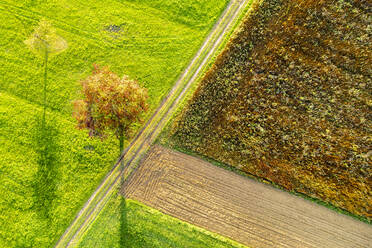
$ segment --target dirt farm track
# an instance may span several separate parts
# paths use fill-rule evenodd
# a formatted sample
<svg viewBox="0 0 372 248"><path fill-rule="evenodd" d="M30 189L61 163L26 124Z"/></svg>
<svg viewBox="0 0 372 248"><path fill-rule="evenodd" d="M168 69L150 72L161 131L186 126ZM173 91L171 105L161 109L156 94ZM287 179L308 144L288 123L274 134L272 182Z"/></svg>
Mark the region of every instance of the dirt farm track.
<svg viewBox="0 0 372 248"><path fill-rule="evenodd" d="M372 247L372 226L355 220L350 217L339 214L324 207L269 186L241 176L208 163L200 159L158 146L154 146L138 168L123 186L122 192L129 198L138 200L165 213L206 229L223 235L251 247L361 247Z"/></svg>

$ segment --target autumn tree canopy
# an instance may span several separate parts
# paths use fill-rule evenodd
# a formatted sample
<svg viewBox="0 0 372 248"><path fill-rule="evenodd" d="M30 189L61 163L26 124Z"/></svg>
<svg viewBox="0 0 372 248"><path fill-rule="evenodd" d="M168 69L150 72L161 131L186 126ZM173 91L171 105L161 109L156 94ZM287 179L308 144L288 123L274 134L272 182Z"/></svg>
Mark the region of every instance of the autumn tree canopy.
<svg viewBox="0 0 372 248"><path fill-rule="evenodd" d="M141 114L148 109L147 99L148 97L147 89L141 87L137 81L131 79L127 76L120 77L114 73L110 71L108 67L102 67L94 64L93 74L81 82L82 86L83 99L74 101L74 116L78 122L77 128L82 129L86 128L90 130L89 135L103 137L109 131L114 131L120 142L120 153L123 149L124 136L127 136L133 123L137 122L141 122Z"/></svg>

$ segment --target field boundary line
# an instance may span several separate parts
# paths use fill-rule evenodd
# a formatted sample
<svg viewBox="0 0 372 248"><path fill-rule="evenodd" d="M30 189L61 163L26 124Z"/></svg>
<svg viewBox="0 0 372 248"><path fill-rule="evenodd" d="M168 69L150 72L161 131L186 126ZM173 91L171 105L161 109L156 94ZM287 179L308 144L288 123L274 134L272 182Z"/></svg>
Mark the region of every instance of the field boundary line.
<svg viewBox="0 0 372 248"><path fill-rule="evenodd" d="M135 168L136 165L147 151L169 119L172 113L176 108L178 103L183 99L193 82L198 77L201 72L203 67L214 54L226 35L234 25L238 18L251 0L231 0L211 30L209 34L192 60L176 82L166 98L161 103L154 113L125 150L113 167L78 213L70 225L55 245L55 247L74 247L97 217L121 181L121 177L127 178ZM124 167L121 166L123 161Z"/></svg>

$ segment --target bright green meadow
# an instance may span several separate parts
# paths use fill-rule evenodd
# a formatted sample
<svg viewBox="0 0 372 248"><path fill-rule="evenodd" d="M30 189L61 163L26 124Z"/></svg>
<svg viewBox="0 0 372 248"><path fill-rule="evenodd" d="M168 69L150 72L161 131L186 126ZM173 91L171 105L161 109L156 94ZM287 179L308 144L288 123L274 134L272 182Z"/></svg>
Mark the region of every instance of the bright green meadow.
<svg viewBox="0 0 372 248"><path fill-rule="evenodd" d="M189 224L167 215L133 200L124 200L121 196L115 195L109 202L98 218L79 243L78 248L96 247L107 248L117 248L121 247L136 248L179 248L183 247L194 248L244 248L245 246L241 245L236 242Z"/></svg>
<svg viewBox="0 0 372 248"><path fill-rule="evenodd" d="M126 1L112 0L93 1L89 0L52 0L48 1L30 0L0 0L0 210L0 247L51 247L58 239L118 157L118 145L114 136L104 140L87 138L87 132L75 129L75 122L72 117L72 101L80 97L80 81L90 74L93 63L110 66L113 71L120 75L127 74L149 89L150 110L146 117L154 110L173 85L177 78L190 61L207 35L216 20L226 6L227 0L210 1L206 0L130 0ZM54 151L52 158L55 165L50 173L54 178L45 191L53 191L46 194L37 195L35 189L40 189L38 174L37 152L38 148L35 142L35 132L39 127L37 119L42 113L42 104L43 89L42 85L43 63L30 52L24 43L41 19L49 20L57 30L58 35L62 36L68 43L68 49L50 60L48 73L47 120L54 130L52 139ZM48 202L46 213L36 206L41 202ZM146 240L150 240L153 236L146 236Z"/></svg>

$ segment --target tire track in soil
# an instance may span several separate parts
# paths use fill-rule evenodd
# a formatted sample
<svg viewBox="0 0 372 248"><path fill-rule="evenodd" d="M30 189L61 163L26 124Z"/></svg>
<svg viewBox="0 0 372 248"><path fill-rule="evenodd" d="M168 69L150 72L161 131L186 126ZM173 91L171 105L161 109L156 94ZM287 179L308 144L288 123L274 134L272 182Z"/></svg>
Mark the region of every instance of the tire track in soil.
<svg viewBox="0 0 372 248"><path fill-rule="evenodd" d="M252 247L372 247L372 226L356 220L311 202L272 187L241 176L210 164L200 159L158 146L154 146L138 168L124 184L121 191L126 197L138 200L167 214L225 236Z"/></svg>
<svg viewBox="0 0 372 248"><path fill-rule="evenodd" d="M223 192L219 189L221 185L217 185L220 186L211 190L213 194L220 194L222 198L224 194L224 193L235 194L237 197L240 196L242 201L246 193L251 193L249 192L244 192L238 189L237 192L229 191L231 192ZM293 211L293 209L291 206L287 206L280 203L275 203L276 207L277 208L281 208L280 211ZM194 174L192 175L191 176L193 181L192 182L194 186L194 188L197 187L197 184L195 179L197 176L196 172L192 171L189 172ZM268 199L261 199L266 202L264 203L273 205L273 202ZM302 214L304 218L310 218L310 216L307 216L306 212L301 211L301 215ZM179 174L178 176L179 180L178 185L180 185L180 181L184 179L180 177L184 174ZM322 220L313 220L315 221L319 221L324 223L324 221ZM174 185L171 186L178 187L180 186ZM342 238L343 233L340 233L340 234ZM215 183L221 184L221 182L217 182ZM255 206L259 208L263 206ZM329 223L330 227L331 226L333 224ZM209 196L213 198L213 195ZM201 177L197 179L202 179ZM227 184L222 184L225 185ZM254 194L249 194L252 195Z"/></svg>

